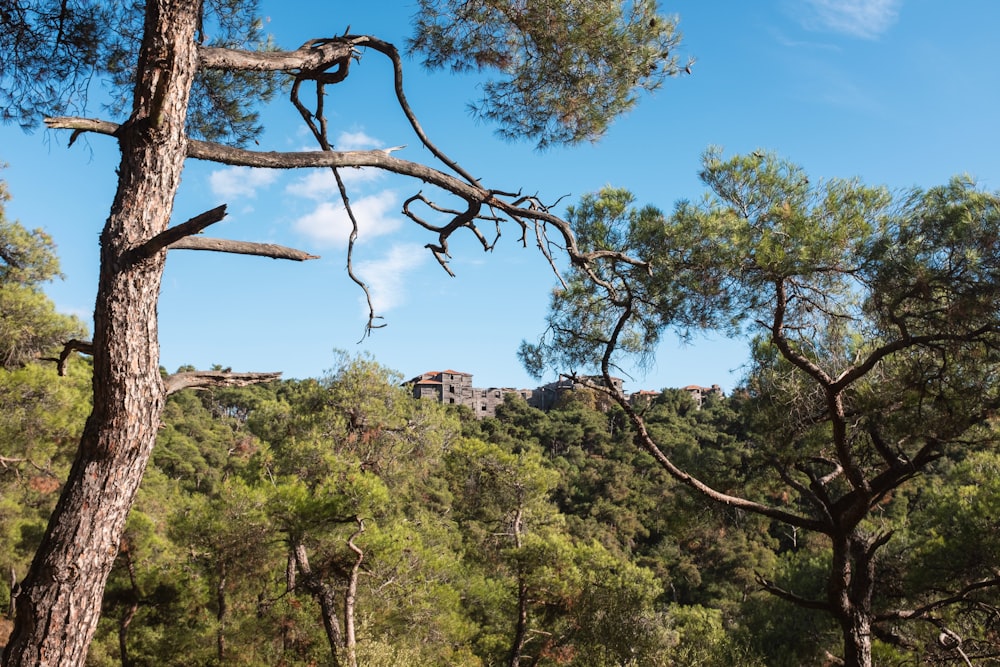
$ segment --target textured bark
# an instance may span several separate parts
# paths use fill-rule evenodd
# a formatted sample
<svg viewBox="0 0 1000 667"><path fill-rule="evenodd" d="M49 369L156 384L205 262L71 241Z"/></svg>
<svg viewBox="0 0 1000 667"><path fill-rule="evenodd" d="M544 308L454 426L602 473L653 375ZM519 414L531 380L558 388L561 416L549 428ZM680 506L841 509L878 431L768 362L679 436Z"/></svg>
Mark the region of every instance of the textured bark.
<svg viewBox="0 0 1000 667"><path fill-rule="evenodd" d="M137 261L130 252L166 229L187 151L185 123L189 94L197 62L194 34L200 4L194 0L161 0L147 3L143 45L140 55L133 113L118 135L122 152L116 197L101 237L101 268L95 309L93 404L71 472L17 600L15 625L3 658L3 665L82 665L98 622L105 582L116 557L126 520L153 447L165 395L159 371L156 310L165 252Z"/></svg>
<svg viewBox="0 0 1000 667"><path fill-rule="evenodd" d="M350 538L347 544L349 548L355 555L356 559L351 568L345 595L345 657L348 667L357 667L355 612L358 582L364 557L364 551L355 544L354 540L365 531L364 520L357 518L358 529Z"/></svg>
<svg viewBox="0 0 1000 667"><path fill-rule="evenodd" d="M299 541L295 541L292 549L298 569L302 575L301 580L302 586L315 598L321 609L321 614L331 651L331 664L335 667L340 665L339 656L343 642L337 618L336 603L336 594L333 588L318 575L312 571L304 544Z"/></svg>
<svg viewBox="0 0 1000 667"><path fill-rule="evenodd" d="M872 667L872 626L874 619L872 607L875 579L875 550L883 543L881 538L871 542L855 535L833 537L833 564L828 593L831 605L842 631L845 667Z"/></svg>
<svg viewBox="0 0 1000 667"><path fill-rule="evenodd" d="M509 667L519 667L522 655L527 639L529 608L529 594L525 574L519 569L517 576L518 582L518 593L517 616L514 634L508 663ZM512 532L516 548L520 549L522 545L523 509L519 506L515 513L512 528Z"/></svg>

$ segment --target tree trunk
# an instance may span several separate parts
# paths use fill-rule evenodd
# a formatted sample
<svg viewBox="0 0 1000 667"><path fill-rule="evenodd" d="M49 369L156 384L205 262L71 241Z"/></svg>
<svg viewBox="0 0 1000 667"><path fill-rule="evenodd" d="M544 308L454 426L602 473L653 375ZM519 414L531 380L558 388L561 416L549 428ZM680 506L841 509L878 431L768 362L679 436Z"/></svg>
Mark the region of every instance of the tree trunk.
<svg viewBox="0 0 1000 667"><path fill-rule="evenodd" d="M354 540L366 530L363 519L357 517L358 530L348 539L348 547L356 554L356 559L351 569L345 594L345 653L348 667L357 667L355 620L355 610L357 591L357 585L365 552L355 545Z"/></svg>
<svg viewBox="0 0 1000 667"><path fill-rule="evenodd" d="M3 665L82 665L98 622L105 583L117 553L126 520L154 444L165 394L160 376L156 310L166 251L142 259L129 252L167 227L186 154L185 120L190 90L197 62L194 34L200 3L195 0L159 0L148 2L131 118L119 132L121 155L118 186L111 212L101 236L101 270L95 307L93 404L73 467L17 600L15 626L3 656Z"/></svg>
<svg viewBox="0 0 1000 667"><path fill-rule="evenodd" d="M220 665L225 663L226 645L225 625L227 618L227 611L226 586L227 570L225 562L219 562L218 580L216 589L217 603L217 656Z"/></svg>
<svg viewBox="0 0 1000 667"><path fill-rule="evenodd" d="M841 619L841 623L844 646L844 667L871 667L872 663L871 624L870 614L862 613L855 613L846 618Z"/></svg>
<svg viewBox="0 0 1000 667"><path fill-rule="evenodd" d="M338 624L336 608L336 595L333 588L312 571L309 563L305 545L296 540L293 545L293 549L298 567L302 575L301 580L304 587L317 601L320 606L322 618L331 650L331 664L335 667L340 665L339 656L342 644L341 632Z"/></svg>
<svg viewBox="0 0 1000 667"><path fill-rule="evenodd" d="M509 667L519 667L520 661L527 638L529 606L528 591L525 574L520 569L520 564L517 571L518 586L517 619L508 663ZM522 532L523 508L519 506L515 513L512 525L512 531L516 548L520 549L522 545Z"/></svg>
<svg viewBox="0 0 1000 667"><path fill-rule="evenodd" d="M874 590L875 572L874 548L868 540L858 535L833 537L833 564L830 585L830 600L842 631L845 667L872 667L872 648L871 629L873 617L871 604Z"/></svg>
<svg viewBox="0 0 1000 667"><path fill-rule="evenodd" d="M130 582L131 598L119 622L119 629L118 633L121 667L131 667L132 663L128 656L127 636L130 625L137 613L142 596L138 584L134 562L127 547L121 550L125 561Z"/></svg>

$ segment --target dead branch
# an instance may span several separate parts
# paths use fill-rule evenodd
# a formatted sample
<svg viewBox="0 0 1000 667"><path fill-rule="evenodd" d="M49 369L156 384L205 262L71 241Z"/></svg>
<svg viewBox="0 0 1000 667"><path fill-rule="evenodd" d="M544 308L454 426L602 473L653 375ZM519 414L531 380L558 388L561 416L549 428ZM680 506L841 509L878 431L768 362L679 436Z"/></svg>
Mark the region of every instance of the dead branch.
<svg viewBox="0 0 1000 667"><path fill-rule="evenodd" d="M342 65L356 55L356 50L348 37L310 40L294 51L250 51L221 47L198 46L199 66L210 69L257 71L299 71L323 72L336 65Z"/></svg>
<svg viewBox="0 0 1000 667"><path fill-rule="evenodd" d="M259 256L297 261L303 261L316 259L320 257L300 250L279 245L231 240L197 236L195 237L182 238L168 245L168 250L182 249L210 251Z"/></svg>
<svg viewBox="0 0 1000 667"><path fill-rule="evenodd" d="M348 276L362 291L365 296L369 314L363 338L376 328L383 328L385 324L376 324L376 320L381 319L375 312L370 290L365 282L355 273L353 264L354 250L358 235L359 225L348 195L345 182L336 166L331 168L352 227L348 242L346 265ZM327 123L324 111L325 84L323 80L316 79L316 110L313 115L301 101L298 93L304 76L297 76L290 91L291 100L324 152L333 152L333 146L329 141ZM342 73L346 76L346 64ZM319 121L319 126L314 122L314 118Z"/></svg>
<svg viewBox="0 0 1000 667"><path fill-rule="evenodd" d="M828 602L808 599L774 585L773 583L765 579L759 572L755 577L758 583L765 591L782 599L804 608L819 610L830 612L832 607Z"/></svg>
<svg viewBox="0 0 1000 667"><path fill-rule="evenodd" d="M220 221L226 216L226 205L224 204L192 218L185 222L167 229L140 246L133 251L135 259L142 259L150 257L164 248L168 247L186 237L199 233L212 224Z"/></svg>
<svg viewBox="0 0 1000 667"><path fill-rule="evenodd" d="M89 355L93 355L93 345L92 341L84 341L77 339L71 339L65 343L59 357L57 358L43 358L44 361L52 361L56 362L59 376L65 376L66 372L66 363L70 355L75 351Z"/></svg>
<svg viewBox="0 0 1000 667"><path fill-rule="evenodd" d="M164 380L164 386L165 396L187 388L231 387L239 387L269 382L280 378L281 372L234 373L226 371L192 371L190 372L180 372L167 376Z"/></svg>
<svg viewBox="0 0 1000 667"><path fill-rule="evenodd" d="M879 622L883 621L921 619L928 618L931 612L941 608L967 600L972 593L981 590L993 588L1000 588L1000 576L995 576L969 584L949 597L939 599L917 608L908 610L898 610L887 614L881 615L875 619Z"/></svg>

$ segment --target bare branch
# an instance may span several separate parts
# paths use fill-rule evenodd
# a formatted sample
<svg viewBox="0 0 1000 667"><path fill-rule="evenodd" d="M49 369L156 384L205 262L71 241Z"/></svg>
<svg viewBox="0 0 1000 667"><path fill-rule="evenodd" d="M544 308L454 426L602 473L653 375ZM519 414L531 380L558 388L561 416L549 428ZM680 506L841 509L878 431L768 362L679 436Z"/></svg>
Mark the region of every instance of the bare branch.
<svg viewBox="0 0 1000 667"><path fill-rule="evenodd" d="M167 376L164 380L165 396L187 388L229 387L239 387L269 382L280 378L281 372L235 373L224 371L193 371L189 372L180 372Z"/></svg>
<svg viewBox="0 0 1000 667"><path fill-rule="evenodd" d="M832 614L832 608L829 603L822 601L808 599L774 585L773 583L767 580L761 574L756 574L756 579L763 589L769 593L803 608L825 611Z"/></svg>
<svg viewBox="0 0 1000 667"><path fill-rule="evenodd" d="M185 237L197 234L212 224L220 221L226 216L226 205L224 204L192 218L185 222L167 229L140 246L133 251L135 259L142 259L150 257L161 250L179 241Z"/></svg>
<svg viewBox="0 0 1000 667"><path fill-rule="evenodd" d="M181 238L166 247L170 250L181 249L210 251L260 256L286 260L303 261L320 258L300 250L279 245L222 239L198 236L198 237Z"/></svg>
<svg viewBox="0 0 1000 667"><path fill-rule="evenodd" d="M1000 588L1000 576L994 576L968 585L949 597L936 600L918 608L907 610L900 610L877 616L876 621L887 621L921 619L926 618L933 611L965 600L973 593L980 590L995 588Z"/></svg>
<svg viewBox="0 0 1000 667"><path fill-rule="evenodd" d="M823 533L825 527L822 522L795 514L778 508L762 504L739 496L735 496L721 492L680 468L658 447L641 416L637 413L620 389L616 388L610 375L611 355L617 346L619 337L632 315L631 301L626 299L623 311L616 324L610 339L605 345L605 351L601 363L602 376L609 395L620 406L635 429L637 443L650 454L665 471L675 479L704 496L727 507L732 507L781 521L790 525Z"/></svg>
<svg viewBox="0 0 1000 667"><path fill-rule="evenodd" d="M350 39L342 38L310 40L294 51L250 51L228 48L198 46L199 66L210 69L254 71L297 71L322 72L334 66L348 62L357 52Z"/></svg>
<svg viewBox="0 0 1000 667"><path fill-rule="evenodd" d="M359 225L348 195L345 183L337 167L330 167L352 226L348 242L346 265L348 276L364 293L369 312L369 316L365 328L365 336L369 335L373 329L384 327L384 324L374 324L379 317L375 312L370 290L365 282L355 274L353 263L354 250L358 235ZM329 141L327 123L324 111L325 85L320 80L316 81L316 111L313 115L300 100L299 89L303 79L297 76L290 93L290 99L313 134L323 151L332 153L333 147ZM314 117L319 121L319 126L313 121Z"/></svg>
<svg viewBox="0 0 1000 667"><path fill-rule="evenodd" d="M66 376L66 363L70 355L75 351L89 355L93 355L93 343L90 341L84 341L77 339L72 339L64 343L63 349L58 358L43 358L42 361L51 361L56 362L59 376Z"/></svg>

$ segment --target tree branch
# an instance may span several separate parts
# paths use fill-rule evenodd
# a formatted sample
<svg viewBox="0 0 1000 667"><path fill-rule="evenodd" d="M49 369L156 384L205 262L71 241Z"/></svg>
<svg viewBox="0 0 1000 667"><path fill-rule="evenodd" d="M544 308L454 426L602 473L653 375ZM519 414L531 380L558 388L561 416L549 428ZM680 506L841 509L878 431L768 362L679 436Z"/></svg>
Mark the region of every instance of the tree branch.
<svg viewBox="0 0 1000 667"><path fill-rule="evenodd" d="M198 46L199 66L209 69L254 71L292 71L297 70L320 72L347 61L355 55L356 50L350 39L344 38L310 40L294 51L249 51L231 48Z"/></svg>
<svg viewBox="0 0 1000 667"><path fill-rule="evenodd" d="M832 614L832 609L829 603L821 601L808 599L781 588L769 581L759 574L755 575L757 581L765 591L782 599L804 608L825 611Z"/></svg>
<svg viewBox="0 0 1000 667"><path fill-rule="evenodd" d="M167 229L135 249L132 256L137 260L150 257L161 250L179 241L185 237L197 234L212 224L220 221L226 216L226 205L224 204L192 218L185 222Z"/></svg>
<svg viewBox="0 0 1000 667"><path fill-rule="evenodd" d="M224 371L194 371L190 372L180 372L167 376L164 380L165 396L187 388L229 387L238 387L269 382L280 378L281 372L235 373Z"/></svg>
<svg viewBox="0 0 1000 667"><path fill-rule="evenodd" d="M272 244L239 241L197 236L199 237L182 238L166 246L170 250L181 249L210 251L261 256L276 259L284 259L298 261L317 259L320 257L293 248Z"/></svg>
<svg viewBox="0 0 1000 667"><path fill-rule="evenodd" d="M969 584L953 595L934 601L916 609L906 610L901 610L877 616L875 620L878 622L887 621L920 619L927 616L931 611L966 600L970 594L976 591L991 588L1000 587L1000 575Z"/></svg>
<svg viewBox="0 0 1000 667"><path fill-rule="evenodd" d="M45 357L40 360L56 362L59 376L66 376L66 363L70 355L74 350L89 355L93 355L93 343L90 341L84 341L77 339L72 339L64 343L63 349L58 358L51 358Z"/></svg>

